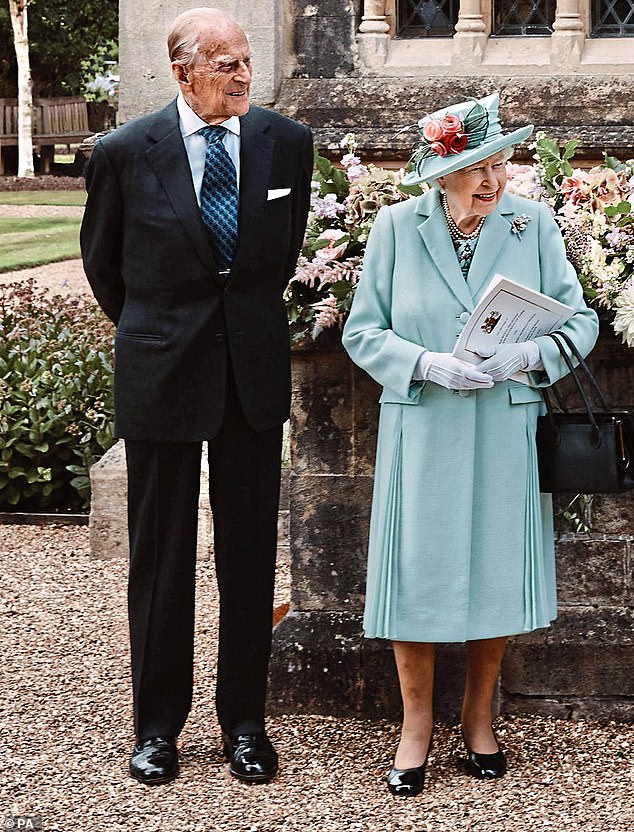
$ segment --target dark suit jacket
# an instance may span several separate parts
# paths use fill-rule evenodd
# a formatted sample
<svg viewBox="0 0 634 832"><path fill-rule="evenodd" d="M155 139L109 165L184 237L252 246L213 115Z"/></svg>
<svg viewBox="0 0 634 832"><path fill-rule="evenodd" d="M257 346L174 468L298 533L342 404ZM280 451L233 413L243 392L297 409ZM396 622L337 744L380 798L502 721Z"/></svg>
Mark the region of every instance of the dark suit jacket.
<svg viewBox="0 0 634 832"><path fill-rule="evenodd" d="M223 415L227 363L230 358L241 403L250 426L259 431L282 423L288 416L290 397L289 333L282 292L293 273L304 232L309 204L313 152L310 129L276 113L253 106L241 120L239 240L229 279L221 279L201 218L174 101L163 110L131 121L96 143L87 171L88 198L80 236L85 270L96 299L117 328L115 344L115 434L128 439L151 441L200 441L216 435ZM290 195L267 201L267 190L290 188Z"/></svg>

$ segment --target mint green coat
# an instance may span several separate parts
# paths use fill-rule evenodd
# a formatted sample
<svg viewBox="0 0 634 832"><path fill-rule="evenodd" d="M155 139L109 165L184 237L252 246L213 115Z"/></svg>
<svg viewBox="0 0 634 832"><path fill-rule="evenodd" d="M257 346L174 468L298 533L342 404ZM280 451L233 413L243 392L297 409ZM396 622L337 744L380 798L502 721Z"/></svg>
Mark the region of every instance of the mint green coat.
<svg viewBox="0 0 634 832"><path fill-rule="evenodd" d="M433 190L418 198L381 209L369 236L361 279L342 340L353 361L383 386L371 518L364 627L366 636L420 642L456 642L515 634L546 626L557 616L551 496L540 495L535 445L536 420L543 406L538 387L551 385L567 372L552 339L537 338L544 370L531 374L534 388L510 380L479 391L451 391L431 382L410 381L422 348L449 353L492 275L498 273L574 307L575 313L564 328L585 356L593 347L599 330L596 314L585 305L578 279L566 257L562 237L546 205L504 194L495 212L486 218L466 282L463 278L440 207L438 191ZM512 232L513 219L521 214L531 218L520 236Z"/></svg>

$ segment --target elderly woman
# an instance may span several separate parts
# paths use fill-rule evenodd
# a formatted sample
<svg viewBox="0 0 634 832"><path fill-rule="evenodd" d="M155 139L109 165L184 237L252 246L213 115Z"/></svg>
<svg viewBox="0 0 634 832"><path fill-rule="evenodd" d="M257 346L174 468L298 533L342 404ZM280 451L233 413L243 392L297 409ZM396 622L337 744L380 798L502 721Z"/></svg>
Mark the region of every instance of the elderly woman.
<svg viewBox="0 0 634 832"><path fill-rule="evenodd" d="M498 119L498 94L443 109L422 120L422 135L407 182L433 182L436 186L419 197L380 210L368 240L363 272L342 341L353 360L383 386L372 510L364 629L366 637L392 640L404 709L402 733L387 786L395 794L411 797L422 790L432 731L432 697L435 642L467 642L466 682L461 716L466 771L477 778L500 777L506 772L506 759L493 734L491 700L508 637L548 626L557 617L551 496L540 494L534 434L542 400L538 387L551 385L567 372L555 343L548 337L498 347L498 351L475 366L452 357L456 339L495 272L571 306L574 312L563 328L584 355L592 349L598 333L597 315L586 307L578 279L566 257L562 237L547 205L504 194L510 145L529 137L532 125L504 135ZM520 369L529 372L530 387L511 379Z"/></svg>

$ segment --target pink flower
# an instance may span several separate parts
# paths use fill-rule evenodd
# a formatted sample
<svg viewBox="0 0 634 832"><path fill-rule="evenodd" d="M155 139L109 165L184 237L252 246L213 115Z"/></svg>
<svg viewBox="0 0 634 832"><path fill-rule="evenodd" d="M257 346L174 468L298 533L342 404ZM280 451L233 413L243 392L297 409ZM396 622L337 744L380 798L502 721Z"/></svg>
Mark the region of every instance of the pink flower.
<svg viewBox="0 0 634 832"><path fill-rule="evenodd" d="M337 326L341 327L343 322L343 317L337 307L337 299L332 295L328 295L326 298L311 305L315 311L314 322L313 337L316 337L319 333L325 329Z"/></svg>
<svg viewBox="0 0 634 832"><path fill-rule="evenodd" d="M443 128L441 122L435 119L431 119L425 123L422 132L425 139L431 143L435 142L443 136Z"/></svg>
<svg viewBox="0 0 634 832"><path fill-rule="evenodd" d="M317 237L316 242L320 242L325 240L329 241L328 245L315 251L315 257L321 260L337 260L343 255L347 247L348 240L338 246L336 243L343 238L349 237L345 232L337 229L327 229Z"/></svg>
<svg viewBox="0 0 634 832"><path fill-rule="evenodd" d="M446 142L448 146L448 152L454 154L462 152L465 148L468 140L466 134L459 132L451 135L447 138Z"/></svg>
<svg viewBox="0 0 634 832"><path fill-rule="evenodd" d="M578 169L573 176L565 176L562 181L561 188L561 192L566 199L576 204L586 200L588 196L588 175Z"/></svg>
<svg viewBox="0 0 634 832"><path fill-rule="evenodd" d="M454 115L450 114L446 114L441 120L440 123L445 132L450 134L461 133L463 130L463 126L461 120Z"/></svg>
<svg viewBox="0 0 634 832"><path fill-rule="evenodd" d="M507 165L507 175L510 180L519 175L524 174L532 174L534 170L532 165L509 163Z"/></svg>
<svg viewBox="0 0 634 832"><path fill-rule="evenodd" d="M369 171L367 167L361 163L357 165L351 165L347 168L346 173L348 179L351 183L355 181L361 177L368 175Z"/></svg>
<svg viewBox="0 0 634 832"><path fill-rule="evenodd" d="M439 156L443 157L447 155L447 149L444 144L438 141L434 141L430 143L430 147L433 152Z"/></svg>
<svg viewBox="0 0 634 832"><path fill-rule="evenodd" d="M361 164L361 159L357 156L351 153L349 153L342 156L341 163L343 167L347 167L359 165Z"/></svg>

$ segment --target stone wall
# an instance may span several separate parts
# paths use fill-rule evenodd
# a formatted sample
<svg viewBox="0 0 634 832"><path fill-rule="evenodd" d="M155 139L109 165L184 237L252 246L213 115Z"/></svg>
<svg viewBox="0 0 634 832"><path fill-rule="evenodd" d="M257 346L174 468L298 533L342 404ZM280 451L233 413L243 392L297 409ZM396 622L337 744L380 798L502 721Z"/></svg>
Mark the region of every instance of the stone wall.
<svg viewBox="0 0 634 832"><path fill-rule="evenodd" d="M293 75L299 78L328 78L347 77L355 72L355 36L359 18L360 0L319 0L315 3L308 0L294 0L295 12L295 43L296 63Z"/></svg>

